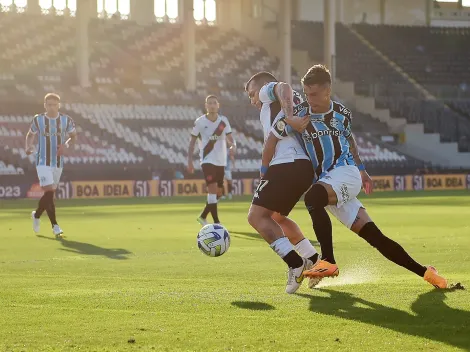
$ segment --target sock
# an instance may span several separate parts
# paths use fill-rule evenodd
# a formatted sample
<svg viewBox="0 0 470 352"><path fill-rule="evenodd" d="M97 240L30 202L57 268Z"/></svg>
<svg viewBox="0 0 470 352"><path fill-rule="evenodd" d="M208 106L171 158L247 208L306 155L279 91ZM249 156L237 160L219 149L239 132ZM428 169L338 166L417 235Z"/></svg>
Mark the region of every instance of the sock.
<svg viewBox="0 0 470 352"><path fill-rule="evenodd" d="M208 203L206 203L206 205L204 209L200 215L201 218L206 219L208 214L209 214L210 210L210 208Z"/></svg>
<svg viewBox="0 0 470 352"><path fill-rule="evenodd" d="M322 260L325 260L332 264L336 264L333 247L332 232L332 226L331 221L325 207L328 203L328 194L325 188L322 185L314 184L305 196L305 204L311 217L312 225L318 241L320 243L322 255Z"/></svg>
<svg viewBox="0 0 470 352"><path fill-rule="evenodd" d="M228 182L227 191L228 189L228 194L232 194L233 187L232 182Z"/></svg>
<svg viewBox="0 0 470 352"><path fill-rule="evenodd" d="M427 269L426 267L419 264L406 252L404 248L394 241L384 235L377 226L372 222L368 222L359 232L359 236L366 240L371 245L374 247L385 257L396 264L401 266L409 270L422 277L423 277Z"/></svg>
<svg viewBox="0 0 470 352"><path fill-rule="evenodd" d="M50 220L52 226L57 225L56 214L55 209L54 194L52 191L52 195L50 197L49 201L49 205L46 209L47 214Z"/></svg>
<svg viewBox="0 0 470 352"><path fill-rule="evenodd" d="M217 207L217 195L215 194L208 194L207 199L209 210L213 218L214 223L220 223L218 216Z"/></svg>
<svg viewBox="0 0 470 352"><path fill-rule="evenodd" d="M297 243L294 247L301 257L310 259L315 264L318 258L318 254L316 250L313 246L308 239L304 238L304 239Z"/></svg>
<svg viewBox="0 0 470 352"><path fill-rule="evenodd" d="M49 207L50 195L52 194L53 197L53 191L46 191L48 192L44 192L43 196L40 198L37 209L36 208L35 218L39 219L45 210Z"/></svg>
<svg viewBox="0 0 470 352"><path fill-rule="evenodd" d="M286 263L289 267L293 268L297 268L303 265L303 261L299 254L295 252L294 248L289 241L287 237L281 237L269 245Z"/></svg>

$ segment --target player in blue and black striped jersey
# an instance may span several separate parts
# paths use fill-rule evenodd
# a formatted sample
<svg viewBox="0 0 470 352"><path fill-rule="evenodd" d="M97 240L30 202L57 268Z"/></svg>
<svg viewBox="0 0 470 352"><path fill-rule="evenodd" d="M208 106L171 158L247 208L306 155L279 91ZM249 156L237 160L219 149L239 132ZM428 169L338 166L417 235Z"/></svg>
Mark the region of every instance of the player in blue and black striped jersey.
<svg viewBox="0 0 470 352"><path fill-rule="evenodd" d="M55 213L54 194L60 179L62 173L64 160L63 156L65 149L75 142L76 136L75 124L71 117L64 114L59 113L60 103L60 97L56 94L50 93L45 96L44 103L45 113L35 115L31 123L30 129L27 134L26 139L25 153L29 155L36 152L36 168L40 185L45 193L39 201L38 208L32 212L33 226L33 230L37 233L40 229L40 218L43 212L46 211L51 222L53 233L57 236L61 236L63 232L57 222ZM34 135L38 136L37 148L33 147Z"/></svg>
<svg viewBox="0 0 470 352"><path fill-rule="evenodd" d="M334 257L332 239L332 225L325 208L346 226L365 240L388 259L420 276L438 288L447 288L447 280L439 275L433 267L426 267L417 262L397 243L384 235L371 219L357 197L363 186L367 194L372 193L372 181L363 164L351 129L352 117L351 112L341 104L331 100L331 75L324 65L314 65L302 79L302 83L307 102L296 106L294 110L299 117L310 116L310 123L302 133L293 133L302 143L311 160L315 174L312 186L305 195L305 204L312 219L313 226L322 250L322 259L312 269L304 271L304 275L310 278L309 286L313 288L322 278L336 276L340 273ZM263 154L263 166L267 163L278 140L284 138L291 133L286 120L279 120L267 142Z"/></svg>

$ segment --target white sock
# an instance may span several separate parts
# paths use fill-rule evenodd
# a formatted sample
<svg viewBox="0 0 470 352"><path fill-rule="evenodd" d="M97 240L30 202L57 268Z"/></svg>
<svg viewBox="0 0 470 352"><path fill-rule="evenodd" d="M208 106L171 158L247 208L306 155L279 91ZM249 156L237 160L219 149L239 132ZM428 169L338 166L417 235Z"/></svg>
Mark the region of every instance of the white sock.
<svg viewBox="0 0 470 352"><path fill-rule="evenodd" d="M304 239L295 245L294 247L301 257L305 258L309 258L316 254L317 252L316 250L307 238L304 238Z"/></svg>
<svg viewBox="0 0 470 352"><path fill-rule="evenodd" d="M270 244L270 247L282 258L284 258L287 254L293 250L295 249L289 241L287 237L282 237Z"/></svg>

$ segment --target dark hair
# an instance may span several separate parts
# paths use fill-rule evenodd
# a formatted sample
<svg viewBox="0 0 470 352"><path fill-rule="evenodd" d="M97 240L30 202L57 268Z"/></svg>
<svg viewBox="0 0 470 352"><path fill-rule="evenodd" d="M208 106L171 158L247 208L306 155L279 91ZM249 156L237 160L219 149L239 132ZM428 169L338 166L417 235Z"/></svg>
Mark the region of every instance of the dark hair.
<svg viewBox="0 0 470 352"><path fill-rule="evenodd" d="M257 73L250 78L246 83L244 87L246 92L248 89L248 87L251 82L261 83L278 82L278 81L274 75L269 72L265 71L264 71Z"/></svg>
<svg viewBox="0 0 470 352"><path fill-rule="evenodd" d="M205 98L205 102L207 103L209 99L216 99L218 103L218 97L215 95L209 95Z"/></svg>
<svg viewBox="0 0 470 352"><path fill-rule="evenodd" d="M44 102L47 102L49 100L54 100L58 102L60 102L60 96L58 94L54 93L50 93L46 94L44 98Z"/></svg>
<svg viewBox="0 0 470 352"><path fill-rule="evenodd" d="M302 84L308 86L317 85L331 84L331 76L330 72L326 66L319 64L312 66L302 78L301 81Z"/></svg>

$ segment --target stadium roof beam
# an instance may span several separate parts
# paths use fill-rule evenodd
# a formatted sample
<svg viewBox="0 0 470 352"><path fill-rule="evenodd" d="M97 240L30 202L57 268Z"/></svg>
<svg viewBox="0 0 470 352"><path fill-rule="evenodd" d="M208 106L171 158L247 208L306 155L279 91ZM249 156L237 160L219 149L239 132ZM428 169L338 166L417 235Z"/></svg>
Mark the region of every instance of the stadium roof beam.
<svg viewBox="0 0 470 352"><path fill-rule="evenodd" d="M77 2L77 38L78 44L76 47L76 56L78 80L81 87L90 87L89 55L88 24L91 17L96 16L97 0L81 0Z"/></svg>
<svg viewBox="0 0 470 352"><path fill-rule="evenodd" d="M185 86L187 90L192 91L196 90L196 58L195 35L195 24L193 12L193 0L184 0L182 4L183 6L182 12L183 18L183 33L184 59L184 76Z"/></svg>
<svg viewBox="0 0 470 352"><path fill-rule="evenodd" d="M41 8L39 4L39 0L28 0L27 3L27 11L32 14L41 14Z"/></svg>
<svg viewBox="0 0 470 352"><path fill-rule="evenodd" d="M291 59L292 55L291 42L291 27L292 8L290 0L281 0L281 9L280 13L281 19L281 41L282 45L281 66L281 80L287 83L292 84L292 68Z"/></svg>
<svg viewBox="0 0 470 352"><path fill-rule="evenodd" d="M154 0L130 0L130 16L131 20L135 20L138 23L143 25L150 24L154 21L155 17L155 7Z"/></svg>
<svg viewBox="0 0 470 352"><path fill-rule="evenodd" d="M332 75L333 80L336 74L335 65L335 54L336 50L335 41L335 33L336 11L335 0L324 0L324 64L329 68Z"/></svg>

